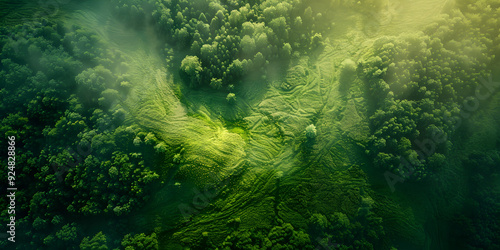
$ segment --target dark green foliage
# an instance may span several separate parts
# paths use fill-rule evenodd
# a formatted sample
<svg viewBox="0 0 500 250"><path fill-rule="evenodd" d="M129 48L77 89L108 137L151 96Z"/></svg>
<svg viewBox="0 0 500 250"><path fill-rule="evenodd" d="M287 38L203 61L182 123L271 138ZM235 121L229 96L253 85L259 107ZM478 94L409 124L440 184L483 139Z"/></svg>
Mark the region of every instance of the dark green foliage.
<svg viewBox="0 0 500 250"><path fill-rule="evenodd" d="M90 240L89 237L85 237L80 244L80 249L85 250L108 250L106 237L101 231L94 236Z"/></svg>
<svg viewBox="0 0 500 250"><path fill-rule="evenodd" d="M375 209L379 204L367 194L365 190L369 190L369 186L365 183L367 176L358 166L352 166L348 170L336 171L333 175L326 169L310 167L302 170L291 178L280 183L280 201L278 215L284 220L306 231L313 245L322 249L327 247L345 249L390 249L389 240L382 225L382 218Z"/></svg>
<svg viewBox="0 0 500 250"><path fill-rule="evenodd" d="M315 126L312 124L308 126L307 126L305 130L305 134L307 139L309 140L313 140L315 139L317 135L317 131Z"/></svg>
<svg viewBox="0 0 500 250"><path fill-rule="evenodd" d="M78 230L76 226L76 223L70 223L72 224L67 224L63 226L55 233L55 236L51 234L51 235L47 236L43 241L44 244L48 246L52 246L54 248L63 249L61 248L68 249L74 249L74 245L76 245L76 242L78 238Z"/></svg>
<svg viewBox="0 0 500 250"><path fill-rule="evenodd" d="M308 4L297 1L245 1L241 3L237 1L231 1L215 2L203 0L204 1L158 1L139 4L132 0L128 7L130 12L135 8L142 10L152 10L151 14L156 23L157 31L164 40L170 44L184 50L189 49L191 53L186 58L198 57L201 62L201 69L188 73L181 64L181 75L186 83L193 87L199 85L194 83L213 86L212 79L220 79L223 86L235 84L248 74L243 70L254 66L259 74L265 74L266 70L262 68L266 61L275 62L289 60L295 51L307 51L320 45L322 38L320 31L326 29L325 25L314 26L313 21L315 14L310 7L304 12ZM124 13L127 5L123 5L121 0L116 2L121 6L119 13ZM302 22L301 15L306 15L307 22ZM257 62L253 63L254 57ZM202 10L211 10L206 12Z"/></svg>
<svg viewBox="0 0 500 250"><path fill-rule="evenodd" d="M387 249L387 247L382 245L382 239L385 233L382 224L382 219L378 217L368 210L362 212L355 218L350 219L344 213L337 212L332 215L327 217L321 214L313 214L308 222L310 235L316 239L317 243L321 246L335 247L341 249ZM363 207L359 209L364 209Z"/></svg>
<svg viewBox="0 0 500 250"><path fill-rule="evenodd" d="M468 184L471 190L470 196L468 197L462 210L454 216L450 223L452 230L450 237L454 239L452 246L456 248L460 247L470 249L495 249L500 247L500 238L498 232L500 232L500 195L499 191L500 165L500 155L499 151L491 151L487 152L472 152L464 162L466 168L467 174L471 177Z"/></svg>
<svg viewBox="0 0 500 250"><path fill-rule="evenodd" d="M402 38L381 38L376 41L374 56L367 61L360 63L361 67L358 71L364 76L372 98L374 110L370 119L373 133L369 147L369 152L374 158L375 165L390 170L405 179L421 180L428 177L440 168L444 167L449 140L460 125L455 118L462 116L461 110L468 109L476 100L476 90L486 78L488 71L486 67L494 58L487 54L488 41L477 37L481 36L476 30L469 26L467 18L455 13L456 17L442 22L439 30L432 26L423 34L412 35ZM470 35L465 37L463 32Z"/></svg>
<svg viewBox="0 0 500 250"><path fill-rule="evenodd" d="M125 235L121 243L122 247L126 250L143 249L147 250L152 249L158 249L158 244L157 237L155 233L153 233L150 235L146 235L143 233L139 234L133 235L129 234Z"/></svg>
<svg viewBox="0 0 500 250"><path fill-rule="evenodd" d="M192 87L194 87L200 84L202 78L201 74L203 69L202 69L200 61L198 57L196 56L186 56L182 61L181 63L180 72L182 78Z"/></svg>
<svg viewBox="0 0 500 250"><path fill-rule="evenodd" d="M285 249L314 249L308 234L302 231L298 231L289 223L282 224L284 225L274 227L268 232L261 230L241 231L237 231L228 236L219 248L224 250L235 249L247 250L254 249L274 249L278 250Z"/></svg>
<svg viewBox="0 0 500 250"><path fill-rule="evenodd" d="M236 102L236 95L233 93L229 93L226 98L226 99L228 103L233 104Z"/></svg>
<svg viewBox="0 0 500 250"><path fill-rule="evenodd" d="M145 133L136 127L124 124L126 112L120 105L124 92L118 83L126 81L126 77L117 75L113 70L121 63L116 53L104 49L97 36L78 27L73 27L65 32L60 24L45 21L33 26L16 26L1 30L0 37L1 52L0 57L0 94L2 101L0 108L0 142L6 146L6 136L16 135L17 188L24 191L17 193L16 217L18 230L27 233L19 234L20 249L36 248L73 249L79 244L88 249L107 249L106 237L102 234L95 235L92 239L81 229L85 227L85 218L101 214L110 215L108 221L113 224L119 216L127 215L148 199L151 188L158 184L159 175L153 171L153 166L159 163L169 151L169 146L157 140L154 135ZM6 147L1 147L1 159L7 161ZM2 224L7 217L6 211L2 210ZM125 235L128 231L121 230L113 235ZM6 169L2 169L0 173L6 175ZM74 218L83 218L77 223ZM5 199L0 203L5 207Z"/></svg>
<svg viewBox="0 0 500 250"><path fill-rule="evenodd" d="M132 153L126 155L119 151L115 151L110 161L101 162L95 157L91 155L87 157L82 165L77 166L74 170L70 170L65 179L68 184L78 193L75 199L68 207L68 211L80 213L84 215L106 213L112 213L120 215L129 213L131 208L139 205L144 199L145 192L144 187L158 179L158 175L144 167L143 162L138 162L137 156ZM120 194L127 194L127 197L120 197ZM91 193L90 197L87 197L87 193Z"/></svg>
<svg viewBox="0 0 500 250"><path fill-rule="evenodd" d="M214 88L215 89L220 89L222 86L222 80L220 79L212 78L210 83L210 87Z"/></svg>
<svg viewBox="0 0 500 250"><path fill-rule="evenodd" d="M96 66L98 67L88 69L79 74L75 78L75 80L78 85L78 89L87 105L91 103L96 103L98 97L100 93L106 89L106 83L113 82L113 76L110 71L102 66Z"/></svg>
<svg viewBox="0 0 500 250"><path fill-rule="evenodd" d="M114 51L97 35L82 28L40 19L32 24L0 27L0 145L7 145L7 136L16 136L17 187L16 220L18 249L168 249L172 248L211 249L390 249L391 244L406 250L401 242L415 236L415 245L433 247L435 241L427 223L436 219L448 224L438 234L447 236L452 249L500 249L499 150L458 153L457 149L470 128L460 129L460 118L472 118L467 112L478 97L477 87L490 72L500 56L500 4L498 0L456 0L457 8L421 33L376 39L372 49L356 53L359 45L344 46L344 37L332 39L332 34L342 34L344 28L329 34L331 9L343 6L367 16L386 6L379 0L344 1L258 0L193 1L181 0L142 1L136 0L112 0L113 7L122 24L148 35L153 29L160 41L158 50L169 69L174 69L185 83L194 88L207 86L226 92L227 107L244 108L256 116L243 117L244 126L224 120L221 109L213 108L206 101L200 105L187 105L188 121L199 121L198 107L206 106L206 122L202 129L218 128L214 139L245 134L244 156L238 162L247 172L233 176L215 192L219 194L191 215L191 225L176 222L176 211L161 202L182 202L192 185L190 177L176 178L178 168L196 161L197 145L175 148L157 134L135 124L129 109L142 97L137 80L127 74L121 44ZM380 181L358 167L345 168L354 161L371 166L362 155L350 149L364 146L375 166L388 170L402 179L424 180L431 176L463 170L466 177L457 181L467 187L457 187L457 203L425 202L413 198L422 191L416 183L416 193L405 193L408 197L379 193ZM294 111L263 113L264 100L249 102L237 86L248 77L252 82L284 73L288 64L306 53L309 66L297 65L289 70L279 90L270 92L269 98L294 96L295 88L306 96L292 104L291 98L281 98L279 104L290 104ZM372 137L352 143L337 121L328 120L340 113L345 99L364 94L357 84L360 79L365 81L369 99L369 112ZM338 79L341 101L318 96L325 105L313 116L314 125L308 125L303 133L281 128L281 121L292 122L285 126L304 128L303 115L310 116L313 111L303 101L324 90L334 98ZM270 121L279 128L282 142L274 143L274 133L253 133L255 128ZM347 60L334 62L341 53L333 51L314 57L331 38L334 42L328 49L347 48ZM329 76L325 62L333 58L332 68L340 64L338 74ZM161 212L153 222L147 213L152 205ZM182 87L176 86L175 95L186 105ZM357 31L346 28L350 40L359 41ZM227 163L217 156L212 162L223 170ZM442 213L441 204L453 206L452 213ZM9 214L1 209L0 222L5 225ZM6 163L7 149L1 146L0 159ZM297 142L304 145L304 135L310 147L302 152ZM256 163L249 160L260 156L272 159ZM442 186L428 188L440 195L447 178ZM93 14L73 19L95 21ZM437 208L437 212L424 215L427 207ZM489 145L499 145L498 138L491 138ZM193 125L185 131L201 133ZM298 117L291 119L280 118L289 113ZM10 245L0 241L0 248L10 249ZM267 67L278 72L267 76ZM0 206L7 207L7 199L1 199ZM307 89L311 84L318 84L314 91ZM482 94L493 92L487 85ZM1 168L0 175L6 176L6 168ZM106 17L107 25L116 24ZM335 138L332 144L324 138ZM147 203L154 194L155 202ZM364 123L364 113L358 117Z"/></svg>
<svg viewBox="0 0 500 250"><path fill-rule="evenodd" d="M487 46L489 54L494 56L496 62L498 62L500 54L500 26L499 17L500 15L499 10L500 6L497 0L480 0L476 1L464 0L458 0L457 5L464 16L469 21L468 26L465 27L456 25L456 27L462 29L470 27L475 27L478 31L477 38L482 40Z"/></svg>

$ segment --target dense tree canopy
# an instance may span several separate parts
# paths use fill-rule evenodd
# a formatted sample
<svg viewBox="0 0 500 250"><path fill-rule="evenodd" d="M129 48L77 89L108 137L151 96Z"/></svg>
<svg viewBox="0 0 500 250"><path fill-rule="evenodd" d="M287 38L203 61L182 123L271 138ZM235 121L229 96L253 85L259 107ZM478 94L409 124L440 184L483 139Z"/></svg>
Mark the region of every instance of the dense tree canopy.
<svg viewBox="0 0 500 250"><path fill-rule="evenodd" d="M58 23L44 21L30 28L20 25L2 29L0 35L1 52L0 57L0 94L2 98L0 121L1 143L5 144L8 135L16 135L17 154L16 161L19 168L17 185L24 191L17 196L19 206L17 212L18 230L28 233L20 235L21 246L35 245L47 248L72 249L79 244L85 249L106 249L115 243L107 242L105 234L85 235L80 224L71 219L75 216L93 216L106 213L116 218L128 214L147 200L150 189L158 183L159 175L153 170L156 156L162 156L168 153L168 147L163 143L163 150L155 150L161 142L136 126L124 124L125 111L120 106L120 98L127 93L118 83L123 77L111 71L122 62L107 60L118 56L113 52L105 50L96 36L76 26L67 31ZM7 211L2 210L2 221L8 218ZM2 158L7 155L6 148L2 148ZM6 175L6 168L0 171Z"/></svg>
<svg viewBox="0 0 500 250"><path fill-rule="evenodd" d="M367 62L361 62L359 69L366 80L376 108L371 119L373 132L369 152L375 159L375 164L398 174L404 179L424 179L446 164L445 156L450 144L450 138L459 126L457 119L477 101L476 90L488 76L487 66L495 58L488 53L489 39L481 38L482 34L471 28L469 19L457 11L452 18L442 20L439 27L430 26L425 33L411 35L401 38L380 38L374 45L374 54Z"/></svg>
<svg viewBox="0 0 500 250"><path fill-rule="evenodd" d="M144 10L143 14L139 15L141 19L148 14L146 9L153 9L152 16L157 24L157 31L169 44L190 52L181 63L181 75L186 83L193 87L199 83L219 89L223 86L235 85L248 73L238 69L240 61L246 68L255 68L259 74L265 74L266 70L262 66L267 62L288 61L295 52L306 52L321 45L322 39L320 33L327 26L314 26L313 21L315 14L319 17L321 13L316 13L302 1L291 0L285 1L208 1L204 0L195 2L183 1L157 1L153 3L132 3L128 9ZM192 72L187 73L188 62L194 63L194 57L200 58L201 66L191 67ZM222 85L211 84L213 78L220 79ZM307 22L301 21L303 15ZM128 10L121 10L120 13L124 13ZM211 10L206 12L201 10Z"/></svg>
<svg viewBox="0 0 500 250"><path fill-rule="evenodd" d="M331 1L279 0L111 0L52 6L59 14L34 17L32 22L7 22L8 6L23 6L13 13L22 16L42 3L2 3L0 42L0 145L8 145L15 135L17 249L396 249L435 247L445 240L451 249L500 249L499 194L500 139L498 130L499 98L493 94L500 86L495 80L500 54L500 0L459 0L428 26L402 35L371 37L358 26L380 12L390 21L394 6L381 0ZM394 183L410 181L409 187L394 195L379 187L384 177L394 193ZM10 147L0 146L0 160L10 162ZM216 185L198 182L192 171L206 179L214 174ZM0 222L6 226L10 219L8 210L0 210ZM104 8L98 12L87 11L99 2ZM0 169L0 175L7 176L11 166ZM0 206L9 207L8 199L0 199ZM0 248L10 249L9 242L1 241ZM388 33L395 21L380 30ZM191 220L186 222L181 218L186 212ZM452 239L434 239L434 234ZM453 191L457 197L445 197Z"/></svg>

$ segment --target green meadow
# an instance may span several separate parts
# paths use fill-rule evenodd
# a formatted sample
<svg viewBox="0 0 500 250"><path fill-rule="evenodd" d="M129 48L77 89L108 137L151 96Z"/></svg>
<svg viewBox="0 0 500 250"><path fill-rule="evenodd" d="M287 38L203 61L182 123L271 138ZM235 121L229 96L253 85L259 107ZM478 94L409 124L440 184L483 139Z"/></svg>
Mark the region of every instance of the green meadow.
<svg viewBox="0 0 500 250"><path fill-rule="evenodd" d="M0 249L246 249L393 249L500 249L500 0L318 0L194 0L92 0L0 1L0 151L2 183ZM15 207L7 196L15 186Z"/></svg>

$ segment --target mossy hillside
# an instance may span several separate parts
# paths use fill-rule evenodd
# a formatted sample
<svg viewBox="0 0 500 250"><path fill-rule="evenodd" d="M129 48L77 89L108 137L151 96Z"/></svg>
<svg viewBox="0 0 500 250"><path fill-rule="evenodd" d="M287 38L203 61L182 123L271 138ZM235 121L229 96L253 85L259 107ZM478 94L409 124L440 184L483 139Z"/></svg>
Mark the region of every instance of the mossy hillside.
<svg viewBox="0 0 500 250"><path fill-rule="evenodd" d="M234 118L243 117L249 131L248 145L245 151L253 165L262 171L270 167L282 171L280 175L293 172L300 164L300 158L321 160L323 167L335 166L341 169L349 167L349 158L358 162L356 153L363 150L352 150L355 141L364 141L366 131L364 105L364 101L357 84L343 95L358 96L356 101L342 102L342 94L338 92L336 83L340 72L336 68L341 69L341 63L354 55L344 52L340 55L336 51L346 51L349 46L354 51L355 47L349 45L341 50L334 50L327 44L324 50L325 54L319 57L319 63L310 64L310 60L306 58L298 63L295 68L298 72L291 69L284 79L271 84L264 95L246 92L244 96L252 96L257 99L243 100L239 103L257 103ZM219 158L198 151L214 152L206 142L214 143L217 138L225 138L223 125L229 122L219 122L220 116L232 117L226 114L233 111L223 103L211 101L200 92L184 89L184 96L189 102L189 106L183 107L171 93L158 95L151 99L146 93L142 99L146 99L137 113L146 115L143 124L164 130L163 136L170 136L169 140L185 143L188 160L183 165L180 172L189 179L203 180L206 171L217 171ZM318 139L308 154L301 149L304 142L304 128L314 122L318 130ZM162 77L156 77L157 86L167 90L168 83L163 82ZM343 211L352 215L355 205L349 205ZM201 237L201 228L189 235L195 238ZM172 132L176 127L186 135L180 136ZM175 115L164 115L172 111L172 105L176 105ZM207 132L218 136L199 138ZM197 142L189 142L190 135L196 135ZM258 210L245 215L251 219ZM145 77L137 77L136 82L144 82ZM247 202L248 197L240 197L238 201ZM171 126L152 125L161 123L164 121ZM220 239L223 234L217 233L214 239ZM153 107L161 107L161 112L157 113ZM348 43L335 43L335 47ZM206 213L211 214L213 209L207 209ZM338 58L334 65L331 58ZM293 216L288 215L289 220L293 220ZM201 166L199 171L191 172ZM353 193L347 189L342 192ZM352 138L352 143L345 143ZM190 240L184 239L185 244ZM207 145L209 149L203 150ZM223 143L218 145L223 148ZM196 163L202 163L197 167Z"/></svg>
<svg viewBox="0 0 500 250"><path fill-rule="evenodd" d="M345 148L350 143L345 143L348 138L354 138L353 142L358 141L363 141L367 131L367 125L365 125L364 133L360 133L356 124L363 124L364 111L362 107L364 103L363 98L359 97L357 101L347 104L349 112L341 114L343 110L335 94L338 86L333 85L336 74L332 72L331 58L319 56L324 59L325 63L318 63L316 67L308 65L308 59L302 60L298 69L307 69L297 73L293 72L287 77L270 85L266 94L245 120L251 135L248 145L247 154L254 168L261 169L272 167L278 170L281 182L285 182L287 176L300 175L298 171L300 165L301 145L305 138L303 134L305 128L313 119L319 124L318 131L318 143L312 147L321 152L331 152L335 157L329 161L324 161L325 157L312 157L323 161L322 166L330 168L336 165L341 168L348 168L349 159L359 159L353 152L363 153L363 150L353 150ZM342 184L333 185L342 190L333 200L338 203L334 208L343 211L352 216L358 211L360 202L359 179L353 177L352 183L347 182L346 187L340 188ZM298 217L298 212L292 211L280 202L277 207L283 216L285 221L297 221L297 226L305 228L303 220ZM292 194L292 200L286 202L296 202L295 197L304 191L297 187L297 182L291 181L285 188L293 187L297 189L288 192ZM342 198L346 196L354 195L350 202L342 204ZM202 229L190 236L200 240ZM325 209L314 205L306 206L313 211ZM354 135L341 136L341 130L358 134ZM284 145L297 145L289 149ZM343 175L338 175L339 179L348 178ZM342 57L339 61L338 66L346 58ZM250 201L237 200L245 204ZM333 51L327 45L326 51ZM330 185L332 180L328 181L321 179ZM318 109L318 107L328 107L328 109ZM326 210L325 213L330 213L334 210ZM319 89L328 91L321 93ZM341 127L341 119L345 122ZM321 192L333 191L328 189ZM280 190L284 187L280 183ZM289 197L283 193L284 198ZM359 89L355 83L355 89ZM325 97L325 92L329 94ZM360 112L356 107L360 107ZM280 110L275 109L280 106ZM346 154L350 156L340 156ZM281 80L285 85L281 84Z"/></svg>
<svg viewBox="0 0 500 250"><path fill-rule="evenodd" d="M133 196L143 193L141 180L159 180L149 198L140 204L124 199L119 201L123 206L113 208L117 198L112 194L92 197L86 204L83 195L67 209L73 213L75 208L85 213L112 212L119 216L118 233L104 232L113 238L123 237L122 246L155 243L157 236L161 248L211 249L216 248L276 248L309 249L334 242L342 248L367 249L389 249L393 246L404 249L447 248L464 244L483 247L486 241L495 241L495 225L487 220L494 217L496 204L495 170L498 163L496 119L498 97L492 98L458 130L447 150L447 162L440 167L433 180L399 183L392 194L380 169L375 168L368 150L372 150L369 135L376 119L370 118L382 101L391 102L391 95L373 97L374 85L369 80L385 79L396 90L407 78L406 70L420 69L419 64L408 64L405 58L426 61L413 54L429 54L425 47L429 39L417 32L421 25L431 22L440 10L438 1L420 1L404 4L405 8L399 9L396 1L342 1L348 11L333 9L333 16L314 15L313 21L333 21L330 31L312 37L313 47L306 55L299 49L284 61L274 58L266 64L265 76L248 74L234 82L232 77L224 76L226 89L219 89L219 80L210 81L210 86L190 87L201 77L182 65L184 59L197 54L195 46L186 51L178 44L156 38L166 29L140 28L146 24L153 5L136 1L117 9L122 19L128 13L139 22L118 21L104 2L97 10L93 1L87 1L65 22L68 30L77 30L72 24L80 24L85 29L95 29L95 34L82 36L83 28L67 37L67 44L89 48L84 39L102 42L97 54L112 48L109 59L101 55L100 67L86 70L75 79L80 83L91 82L94 73L111 83L102 93L86 96L87 104L101 105L110 110L98 111L89 120L67 113L47 134L55 140L67 124L101 123L106 116L125 117L125 126L95 134L87 131L80 135L85 139L90 138L103 158L102 164L92 157L81 167L67 175L66 180L76 190L86 190L93 186L81 181L87 170L96 173L87 179L102 189L107 176L120 176L132 182L113 183L107 190L127 189L130 183ZM60 220L51 220L54 235L34 240L49 245L57 238L69 237L63 244L78 243L84 235L83 248L91 242L108 244L97 228L99 218L86 218L76 223L60 224ZM174 18L165 9L154 17L172 17L175 26L174 38L191 39L186 29L203 29L208 23L190 2L161 2L178 11ZM216 15L213 27L221 20L230 20L226 28L238 23L238 13L246 9L233 2L209 6ZM47 226L52 212L42 215L43 206L33 205L33 211L38 217L20 222L25 227L33 222L35 233ZM265 1L251 11L272 14L271 1ZM228 72L237 73L238 60L224 58L217 66L233 65ZM474 57L491 50L485 45L468 50L467 56ZM95 63L90 51L75 50L84 63ZM12 115L2 121L13 126L29 120ZM399 33L400 22L413 35L385 37L379 35ZM47 166L38 176L48 188L54 176L47 175ZM471 235L449 244L448 238L467 231ZM473 189L476 181L493 187L491 194L484 188ZM450 41L443 46L456 49L468 44ZM251 39L243 37L244 51L252 50ZM158 174L134 171L152 165ZM31 204L41 203L44 193L36 193ZM464 17L455 11L454 25L460 25ZM279 56L286 56L289 46L278 48ZM436 71L448 74L445 65L437 64ZM396 92L397 98L406 98L411 91ZM77 127L70 127L69 136L76 137ZM111 152L112 146L132 153ZM450 33L434 25L430 28L445 34ZM190 15L200 19L201 23L190 22ZM211 67L208 73L228 70ZM392 60L394 64L385 71L384 64ZM487 45L493 36L480 39ZM465 88L460 81L456 79L458 90ZM418 53L410 49L415 45L420 49ZM475 11L471 5L462 11ZM226 15L223 8L235 10ZM417 93L427 94L428 87ZM438 24L448 24L444 17ZM451 53L447 50L438 50L446 55ZM411 116L411 120L420 121L419 117ZM120 239L109 244L120 245ZM293 25L301 25L297 17ZM280 19L268 23L275 26ZM284 33L277 38L288 39ZM224 34L214 29L213 33Z"/></svg>
<svg viewBox="0 0 500 250"><path fill-rule="evenodd" d="M285 173L297 172L300 163L301 145L305 138L304 129L318 113L318 109L312 108L314 106L323 106L313 102L311 103L307 101L318 99L319 93L309 90L318 88L320 81L309 78L302 80L295 76L296 82L306 82L306 86L300 86L295 94L289 90L284 90L278 86L271 85L270 97L265 99L270 100L259 104L254 110L257 111L262 110L270 115L262 115L260 111L245 120L250 132L248 161L253 170L245 173L242 178L246 184L232 185L233 189L240 186L250 185L260 187L260 183L270 183L269 192L261 188L253 188L251 192L243 192L238 188L228 196L223 196L214 203L215 208L211 207L202 211L202 215L193 217L195 221L209 219L213 222L217 221L211 215L217 214L216 210L219 204L227 204L222 208L226 214L238 214L241 221L242 228L251 228L256 219L265 211L274 214L274 207L281 207L276 200L276 182L278 178L287 178ZM292 106L288 112L273 111L277 106L275 100L283 103L294 98L296 95L297 102L305 107L310 112L302 111L297 115ZM194 223L196 230L188 234L184 240L185 243L201 240L203 230L210 231L216 230L217 226L207 228L202 224ZM220 241L223 232L210 233L209 237ZM268 219L258 221L263 221L262 228L275 222L271 215ZM338 147L332 150L341 155L351 151L346 149L338 150L342 147ZM346 167L345 158L335 160L339 166ZM270 167L276 170L259 178L252 176L264 174ZM353 214L359 208L354 205L348 213ZM254 202L259 200L268 201L268 205ZM285 215L287 221L293 219L293 215ZM177 239L186 233L171 235ZM329 131L324 134L320 134L319 138L328 136ZM300 129L296 127L297 122L301 122ZM295 147L285 147L295 142ZM247 204L254 204L250 207L246 209ZM259 191L263 193L254 198ZM231 204L245 204L245 205L229 205ZM326 167L330 163L324 163ZM343 143L338 141L339 146ZM308 75L302 73L303 77ZM284 80L290 81L290 78ZM357 196L356 203L359 200ZM336 198L340 199L341 195ZM329 125L325 124L325 128Z"/></svg>
<svg viewBox="0 0 500 250"><path fill-rule="evenodd" d="M207 110L203 101L208 98L199 99L190 106L186 107L181 104L173 89L175 78L165 71L164 65L157 57L150 54L150 49L155 47L155 39L147 39L151 34L146 31L143 36L134 38L130 36L136 31L129 30L122 26L122 30L119 30L119 25L106 26L114 23L112 17L110 21L96 18L103 16L91 14L93 12L82 12L81 16L76 15L79 23L87 23L93 26L100 26L105 39L112 45L127 36L126 43L122 43L118 48L128 52L127 57L128 79L132 86L129 96L125 104L135 121L146 128L157 131L157 137L171 145L181 145L184 149L182 164L180 168L180 174L190 175L193 170L193 176L197 176L199 184L203 183L203 174L195 174L197 170L204 174L213 171L219 171L218 167L231 166L234 161L230 160L234 155L243 154L234 148L241 148L244 143L239 135L227 131L217 119L216 112ZM230 110L225 105L221 104L223 110ZM183 95L191 97L189 93Z"/></svg>
<svg viewBox="0 0 500 250"><path fill-rule="evenodd" d="M307 211L322 211L326 214L341 211L351 216L355 216L360 206L360 181L368 188L358 173L351 177L343 173L347 170L330 175L329 179L321 178L324 174L302 179L293 177L302 175L300 159L305 157L300 145L305 144L304 128L312 121L316 121L318 125L318 143L312 147L316 149L312 155L324 152L321 156L315 156L311 158L321 160L323 169L347 169L349 165L349 159L356 161L360 159L358 154L362 154L364 150L351 150L357 146L355 142L365 140L367 129L361 134L355 124L363 124L364 110L361 105L364 105L363 98L348 103L348 111L341 115L340 100L334 98L338 85L326 85L333 82L336 74L332 74L332 65L326 57L321 57L327 63L320 64L324 71L319 70L318 66L308 66L308 59L302 60L299 67L313 73L292 74L281 81L288 83L289 88L283 88L283 84L276 83L269 86L268 91L263 99L245 120L251 135L248 145L247 154L252 171L258 173L270 167L279 171L271 178L280 179L280 185L276 181L272 182L267 198L262 199L274 201L262 207L265 211L271 210L271 204L278 209L278 217L285 221L292 222L296 227L306 229L302 210L296 211L289 209L305 206ZM314 193L309 183L323 184L326 189L317 191L322 194L330 194L325 198L337 205L327 207L320 202L305 205L301 201L299 206L291 206L298 201L296 197L302 197L308 190ZM253 174L245 173L242 178L248 178L247 182L260 187L259 182L269 183L268 177L256 179L252 178ZM186 242L201 241L203 228L189 234L190 240L185 239ZM242 204L254 204L247 195L239 194L236 201ZM239 218L251 216L260 210L256 208L246 210ZM315 90L323 88L327 90L330 95L326 97ZM222 198L216 204L224 203L233 198ZM356 135L342 135L341 131L356 133ZM305 172L319 167L308 163L309 169ZM332 160L325 160L328 154L334 154ZM328 193L333 191L329 186L335 187L337 195ZM213 213L212 209L208 209L206 217ZM230 209L228 213L239 213ZM276 107L284 107L285 109L276 110ZM318 109L318 107L328 107L329 109ZM311 196L303 199L314 200ZM346 143L352 137L352 143ZM278 196L269 194L278 192ZM348 179L345 183L339 180ZM303 185L310 187L304 190ZM289 84L293 79L294 85ZM309 216L312 212L305 212ZM272 219L266 223L273 223ZM357 111L356 106L361 108ZM290 147L284 146L297 145Z"/></svg>

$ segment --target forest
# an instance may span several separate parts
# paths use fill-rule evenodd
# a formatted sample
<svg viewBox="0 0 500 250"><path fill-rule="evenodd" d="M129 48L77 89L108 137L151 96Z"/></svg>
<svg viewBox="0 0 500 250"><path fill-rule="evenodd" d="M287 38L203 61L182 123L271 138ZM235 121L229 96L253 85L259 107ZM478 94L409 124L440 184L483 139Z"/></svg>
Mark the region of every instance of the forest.
<svg viewBox="0 0 500 250"><path fill-rule="evenodd" d="M0 146L2 198L0 202L0 249L212 249L217 250L246 249L388 249L500 249L500 0L341 0L142 0L75 0L20 1L0 0Z"/></svg>

